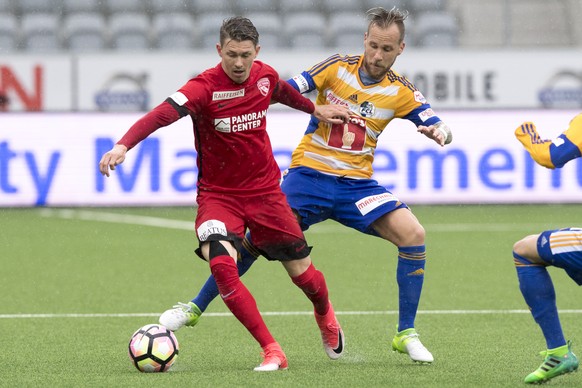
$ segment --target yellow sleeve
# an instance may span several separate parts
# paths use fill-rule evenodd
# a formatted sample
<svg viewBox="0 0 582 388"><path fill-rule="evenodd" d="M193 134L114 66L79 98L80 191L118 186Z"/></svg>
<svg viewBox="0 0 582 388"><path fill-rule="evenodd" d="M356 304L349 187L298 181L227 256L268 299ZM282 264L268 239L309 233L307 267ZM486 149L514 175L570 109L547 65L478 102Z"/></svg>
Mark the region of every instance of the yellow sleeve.
<svg viewBox="0 0 582 388"><path fill-rule="evenodd" d="M533 159L539 164L550 169L554 169L555 167L551 160L550 151L550 145L552 144L550 140L542 140L538 133L535 124L531 122L523 122L515 131L515 135L530 154Z"/></svg>

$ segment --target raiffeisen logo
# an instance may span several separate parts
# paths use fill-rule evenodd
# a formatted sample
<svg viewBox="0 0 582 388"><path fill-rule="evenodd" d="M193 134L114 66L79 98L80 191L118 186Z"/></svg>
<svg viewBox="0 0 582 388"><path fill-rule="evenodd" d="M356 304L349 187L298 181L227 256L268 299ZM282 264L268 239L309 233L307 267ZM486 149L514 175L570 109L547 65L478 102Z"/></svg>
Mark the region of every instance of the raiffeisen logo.
<svg viewBox="0 0 582 388"><path fill-rule="evenodd" d="M545 108L578 108L582 107L582 69L578 72L569 70L565 70L557 73L547 82L547 87L540 90L538 94L539 100Z"/></svg>
<svg viewBox="0 0 582 388"><path fill-rule="evenodd" d="M147 74L143 73L138 75L134 75L122 73L114 76L107 81L99 92L95 96L95 103L100 111L143 111L148 110L149 102L149 94L146 89Z"/></svg>

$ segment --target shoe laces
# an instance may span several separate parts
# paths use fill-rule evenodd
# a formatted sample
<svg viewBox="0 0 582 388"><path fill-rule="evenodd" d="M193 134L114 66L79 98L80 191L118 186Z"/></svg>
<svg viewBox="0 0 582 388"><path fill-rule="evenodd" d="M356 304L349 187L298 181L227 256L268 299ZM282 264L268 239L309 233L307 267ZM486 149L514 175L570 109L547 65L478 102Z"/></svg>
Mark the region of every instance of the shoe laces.
<svg viewBox="0 0 582 388"><path fill-rule="evenodd" d="M180 309L187 313L192 313L192 306L186 303L178 302L177 303L177 304L172 307L175 309Z"/></svg>

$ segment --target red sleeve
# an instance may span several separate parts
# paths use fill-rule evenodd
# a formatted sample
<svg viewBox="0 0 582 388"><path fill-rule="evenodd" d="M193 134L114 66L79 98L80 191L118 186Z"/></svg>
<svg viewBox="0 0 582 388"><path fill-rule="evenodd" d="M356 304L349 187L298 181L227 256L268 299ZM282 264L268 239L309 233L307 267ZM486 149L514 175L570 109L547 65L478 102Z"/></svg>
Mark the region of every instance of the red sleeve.
<svg viewBox="0 0 582 388"><path fill-rule="evenodd" d="M125 134L117 143L126 146L128 150L132 148L159 128L166 126L178 120L181 116L171 104L165 101L164 101L133 124Z"/></svg>
<svg viewBox="0 0 582 388"><path fill-rule="evenodd" d="M290 107L311 114L315 111L315 107L312 101L307 98L303 96L294 88L288 83L280 79L273 93L272 98L274 100Z"/></svg>

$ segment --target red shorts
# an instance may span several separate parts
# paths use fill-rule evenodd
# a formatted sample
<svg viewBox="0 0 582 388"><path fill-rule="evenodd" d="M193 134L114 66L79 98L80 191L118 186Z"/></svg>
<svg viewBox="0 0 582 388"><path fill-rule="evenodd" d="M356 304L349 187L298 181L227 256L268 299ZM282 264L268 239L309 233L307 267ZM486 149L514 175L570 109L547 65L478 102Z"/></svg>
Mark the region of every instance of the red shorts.
<svg viewBox="0 0 582 388"><path fill-rule="evenodd" d="M311 249L307 244L304 235L281 190L279 189L258 195L246 196L209 192L200 192L197 197L198 207L196 222L196 233L201 244L208 241L226 240L232 241L239 250L247 228L252 236L253 245L269 260L290 260L306 258L309 254Z"/></svg>

